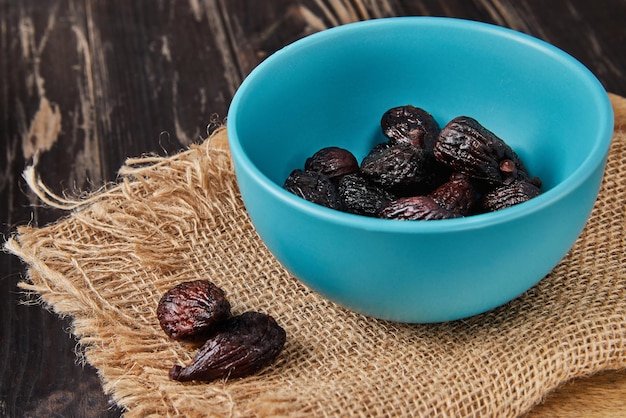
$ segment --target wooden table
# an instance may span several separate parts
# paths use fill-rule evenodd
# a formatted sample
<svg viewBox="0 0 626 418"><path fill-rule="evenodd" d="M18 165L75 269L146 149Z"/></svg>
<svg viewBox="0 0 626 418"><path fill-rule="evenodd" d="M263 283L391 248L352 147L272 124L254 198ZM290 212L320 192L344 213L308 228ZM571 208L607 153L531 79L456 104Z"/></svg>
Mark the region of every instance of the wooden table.
<svg viewBox="0 0 626 418"><path fill-rule="evenodd" d="M24 167L36 159L43 181L56 193L93 190L113 179L125 158L151 152L166 155L206 138L214 125L225 117L231 98L244 77L268 55L289 42L325 28L357 20L396 15L436 15L466 18L507 26L547 40L578 58L596 74L608 91L626 97L626 0L389 0L385 1L363 0L215 0L163 1L89 0L0 0L0 148L2 164L0 179L2 234L7 235L18 225L28 223L43 225L64 214L41 206L20 177ZM2 253L0 259L0 417L42 416L115 417L123 413L103 393L95 369L75 363L76 342L67 331L70 323L29 302L15 286L26 270L15 257ZM626 416L626 372L608 372L568 383L530 412L530 416Z"/></svg>

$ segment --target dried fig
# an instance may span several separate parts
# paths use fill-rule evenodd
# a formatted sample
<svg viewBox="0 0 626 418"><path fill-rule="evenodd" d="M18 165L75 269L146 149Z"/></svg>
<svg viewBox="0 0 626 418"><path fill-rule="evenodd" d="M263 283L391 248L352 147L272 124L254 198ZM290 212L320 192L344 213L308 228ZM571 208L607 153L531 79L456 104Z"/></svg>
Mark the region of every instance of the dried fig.
<svg viewBox="0 0 626 418"><path fill-rule="evenodd" d="M161 327L168 336L176 340L201 338L213 332L218 325L230 316L230 304L226 298L224 291L208 280L195 280L178 284L163 295L157 306L157 316Z"/></svg>
<svg viewBox="0 0 626 418"><path fill-rule="evenodd" d="M432 199L426 196L414 196L396 199L380 211L379 217L387 219L408 220L435 220L457 218L462 216L459 214L443 208Z"/></svg>
<svg viewBox="0 0 626 418"><path fill-rule="evenodd" d="M450 121L441 131L435 143L433 151L436 158L456 171L463 173L475 179L481 180L493 185L501 185L510 183L517 180L528 180L529 176L519 157L503 140L487 129L474 119L466 116L460 116Z"/></svg>
<svg viewBox="0 0 626 418"><path fill-rule="evenodd" d="M305 171L312 171L321 173L329 177L332 181L337 182L342 176L359 171L359 165L355 156L349 151L345 149L337 147L327 147L319 150L306 160L304 167Z"/></svg>
<svg viewBox="0 0 626 418"><path fill-rule="evenodd" d="M311 202L330 208L340 210L340 203L336 187L329 177L321 173L297 169L292 171L286 180L283 187L290 192Z"/></svg>
<svg viewBox="0 0 626 418"><path fill-rule="evenodd" d="M529 200L541 194L541 189L531 182L523 181L517 181L510 184L498 187L483 196L482 201L482 206L486 212L492 212L516 205Z"/></svg>
<svg viewBox="0 0 626 418"><path fill-rule="evenodd" d="M241 315L229 318L219 330L205 342L187 367L176 365L171 368L169 375L172 380L183 381L189 381L194 380L207 382L222 378L238 378L250 375L272 362L282 350L286 340L285 330L277 324L271 316L257 312L247 312Z"/></svg>
<svg viewBox="0 0 626 418"><path fill-rule="evenodd" d="M406 144L399 144L383 143L374 147L361 163L361 173L368 180L393 194L401 195L416 194L424 188L430 177L428 154L422 149Z"/></svg>
<svg viewBox="0 0 626 418"><path fill-rule="evenodd" d="M415 107L411 105L406 105L392 108L386 111L381 118L381 127L384 134L392 143L399 144L407 144L431 151L440 129L440 127L431 114L420 108Z"/></svg>
<svg viewBox="0 0 626 418"><path fill-rule="evenodd" d="M346 212L373 217L377 216L381 209L387 205L395 197L378 186L369 182L359 174L350 174L342 177L338 185L339 197L343 207Z"/></svg>
<svg viewBox="0 0 626 418"><path fill-rule="evenodd" d="M477 201L477 193L473 184L465 175L459 174L454 174L449 180L438 187L432 192L427 195L443 208L457 213L466 217L472 211Z"/></svg>

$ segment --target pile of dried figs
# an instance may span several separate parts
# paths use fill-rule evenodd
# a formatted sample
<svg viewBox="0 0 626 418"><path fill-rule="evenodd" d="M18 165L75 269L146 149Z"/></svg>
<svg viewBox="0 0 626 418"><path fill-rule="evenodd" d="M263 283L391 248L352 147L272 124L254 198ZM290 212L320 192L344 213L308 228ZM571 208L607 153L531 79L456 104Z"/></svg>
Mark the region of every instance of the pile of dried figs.
<svg viewBox="0 0 626 418"><path fill-rule="evenodd" d="M178 381L203 381L207 382L223 378L238 378L250 375L272 362L282 350L286 340L286 332L270 315L251 311L235 316L231 316L231 306L223 290L208 280L195 280L178 284L163 295L157 306L157 315L161 328L171 338L177 340L203 343L187 368L176 364L170 369L169 378Z"/></svg>
<svg viewBox="0 0 626 418"><path fill-rule="evenodd" d="M321 149L305 160L304 169L294 169L283 184L285 189L309 201L337 210L372 217L407 220L424 220L456 218L503 209L526 201L541 194L541 180L536 177L531 177L518 155L504 141L471 117L458 116L441 128L431 114L421 108L408 105L388 109L381 118L381 129L387 140L373 147L360 163L350 151L339 147L327 147Z"/></svg>

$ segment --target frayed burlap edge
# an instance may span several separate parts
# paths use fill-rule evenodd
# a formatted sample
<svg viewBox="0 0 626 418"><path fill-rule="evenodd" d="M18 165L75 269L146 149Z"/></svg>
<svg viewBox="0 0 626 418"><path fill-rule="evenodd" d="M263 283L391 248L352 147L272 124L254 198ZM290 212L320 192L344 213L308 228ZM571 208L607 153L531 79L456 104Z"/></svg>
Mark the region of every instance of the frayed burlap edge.
<svg viewBox="0 0 626 418"><path fill-rule="evenodd" d="M19 286L38 295L43 303L59 315L72 317L73 331L84 350L84 359L97 368L105 388L131 417L156 416L443 416L510 417L522 415L562 382L602 370L626 368L626 246L624 241L626 154L626 100L611 96L616 110L616 131L599 200L589 222L573 249L548 277L520 297L486 314L444 324L410 325L376 320L344 310L316 295L291 277L268 253L251 226L237 190L223 129L207 141L173 157L132 159L120 170L121 182L80 201L54 198L28 171L29 182L48 203L72 209L70 216L44 228L22 227L4 246L28 265L28 278ZM188 362L196 348L168 340L158 326L154 312L160 295L175 283L197 278L208 278L226 290L236 313L252 309L271 313L288 332L286 348L273 365L248 378L204 384L182 384L168 380L167 373L172 364Z"/></svg>

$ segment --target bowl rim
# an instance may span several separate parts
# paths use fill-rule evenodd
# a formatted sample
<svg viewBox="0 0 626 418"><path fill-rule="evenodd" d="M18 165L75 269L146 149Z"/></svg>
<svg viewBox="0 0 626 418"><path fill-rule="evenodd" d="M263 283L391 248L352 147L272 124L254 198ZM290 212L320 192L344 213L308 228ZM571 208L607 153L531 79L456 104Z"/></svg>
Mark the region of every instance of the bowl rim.
<svg viewBox="0 0 626 418"><path fill-rule="evenodd" d="M447 17L416 16L373 19L346 24L323 30L294 41L269 56L249 73L237 90L230 105L226 121L230 149L236 169L245 170L255 181L275 198L311 216L333 223L357 228L363 230L410 234L417 233L441 233L477 229L495 225L531 215L568 195L589 177L600 165L604 167L612 137L614 122L613 110L607 92L593 73L577 59L554 45L533 36L501 26L472 20ZM327 42L338 36L348 36L353 33L397 24L479 31L498 37L504 37L542 51L573 71L578 72L580 80L592 94L598 112L600 121L592 149L582 163L565 179L540 195L526 202L498 211L459 218L418 222L402 222L397 220L381 219L352 214L328 208L305 200L287 191L264 174L250 159L239 142L237 130L238 117L237 110L248 90L258 76L264 73L277 60L297 52L302 47L317 43Z"/></svg>

